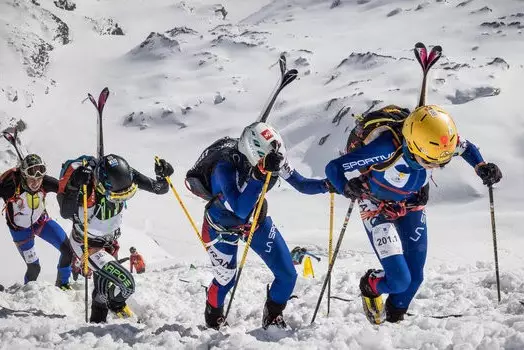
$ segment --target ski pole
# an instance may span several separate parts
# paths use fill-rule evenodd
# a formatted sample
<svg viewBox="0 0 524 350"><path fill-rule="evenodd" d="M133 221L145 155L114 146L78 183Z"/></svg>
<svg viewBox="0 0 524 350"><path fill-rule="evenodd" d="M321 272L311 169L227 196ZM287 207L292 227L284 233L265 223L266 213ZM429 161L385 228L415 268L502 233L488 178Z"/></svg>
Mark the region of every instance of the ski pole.
<svg viewBox="0 0 524 350"><path fill-rule="evenodd" d="M493 188L491 184L488 187L489 196L490 212L492 228L492 234L494 250L495 267L497 288L498 302L500 303L501 299L500 284L499 272L498 257L497 240L496 235L495 214L494 211L494 207Z"/></svg>
<svg viewBox="0 0 524 350"><path fill-rule="evenodd" d="M328 253L328 269L331 262L332 256L332 250L333 234L334 212L334 193L330 193L330 209L329 230ZM328 285L327 312L328 317L330 312L331 289L331 280L329 277L328 281Z"/></svg>
<svg viewBox="0 0 524 350"><path fill-rule="evenodd" d="M88 272L89 268L88 263L88 220L87 197L87 186L88 185L84 184L82 189L83 193L83 209L84 219L83 224L84 232L83 241L84 245L83 254L83 269L85 281L85 318L86 324L88 321ZM85 158L82 162L85 167L87 163Z"/></svg>
<svg viewBox="0 0 524 350"><path fill-rule="evenodd" d="M182 200L168 176L165 176L165 180L166 180L175 196L183 210L198 238L201 243L207 252L207 248L205 243L202 238L198 229L194 221L185 206ZM155 162L160 165L160 158L157 156L155 156Z"/></svg>
<svg viewBox="0 0 524 350"><path fill-rule="evenodd" d="M333 253L333 256L329 264L328 271L321 290L312 319L311 324L315 323L314 322L324 294L327 285L335 262L347 227L348 222L354 206L355 200L352 200L347 211L341 231L338 239L337 244Z"/></svg>
<svg viewBox="0 0 524 350"><path fill-rule="evenodd" d="M229 312L231 308L234 297L246 259L247 255L253 236L255 230L257 226L259 216L263 205L265 194L266 194L271 177L271 172L267 171L266 177L259 200L258 202L250 229L249 235L245 246L236 277L236 279L228 305L224 318L224 323L226 322Z"/></svg>

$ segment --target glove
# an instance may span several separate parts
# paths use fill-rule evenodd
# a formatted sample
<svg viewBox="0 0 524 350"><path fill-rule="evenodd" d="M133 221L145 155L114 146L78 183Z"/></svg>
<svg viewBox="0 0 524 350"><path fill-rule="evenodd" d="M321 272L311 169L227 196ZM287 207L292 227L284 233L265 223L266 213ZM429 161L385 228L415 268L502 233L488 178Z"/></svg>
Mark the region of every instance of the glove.
<svg viewBox="0 0 524 350"><path fill-rule="evenodd" d="M339 194L338 190L337 190L331 182L327 179L326 180L325 178L324 183L329 193L334 193Z"/></svg>
<svg viewBox="0 0 524 350"><path fill-rule="evenodd" d="M429 184L426 184L416 195L413 199L409 200L406 204L407 207L414 207L425 206L427 203L429 199Z"/></svg>
<svg viewBox="0 0 524 350"><path fill-rule="evenodd" d="M93 175L93 170L89 167L83 166L79 166L74 172L71 176L70 185L76 188L80 188L83 184L84 185L88 184L91 180Z"/></svg>
<svg viewBox="0 0 524 350"><path fill-rule="evenodd" d="M271 172L276 172L280 171L281 165L283 161L284 157L280 152L275 151L271 151L271 152L267 154L262 158L260 160L258 165L253 167L252 175L256 180L264 181L266 177L266 174L269 170Z"/></svg>
<svg viewBox="0 0 524 350"><path fill-rule="evenodd" d="M280 170L282 162L284 158L283 154L279 152L275 151L272 151L267 154L261 159L261 164L259 164L259 167L262 167L263 170L267 172L267 171L272 172L277 172Z"/></svg>
<svg viewBox="0 0 524 350"><path fill-rule="evenodd" d="M294 265L298 265L301 264L307 251L307 249L306 248L302 248L298 246L296 247L294 247L292 251L290 253L292 257L292 260Z"/></svg>
<svg viewBox="0 0 524 350"><path fill-rule="evenodd" d="M174 170L170 163L163 159L159 159L159 161L155 163L155 168L154 170L157 177L163 179L170 176L174 173Z"/></svg>
<svg viewBox="0 0 524 350"><path fill-rule="evenodd" d="M344 188L344 196L353 200L360 199L366 194L369 193L369 188L364 178L360 176L361 177L356 177L349 180L346 184Z"/></svg>
<svg viewBox="0 0 524 350"><path fill-rule="evenodd" d="M499 182L502 178L502 174L499 168L496 164L492 163L485 163L477 167L476 171L479 177L483 180L483 184L489 186Z"/></svg>

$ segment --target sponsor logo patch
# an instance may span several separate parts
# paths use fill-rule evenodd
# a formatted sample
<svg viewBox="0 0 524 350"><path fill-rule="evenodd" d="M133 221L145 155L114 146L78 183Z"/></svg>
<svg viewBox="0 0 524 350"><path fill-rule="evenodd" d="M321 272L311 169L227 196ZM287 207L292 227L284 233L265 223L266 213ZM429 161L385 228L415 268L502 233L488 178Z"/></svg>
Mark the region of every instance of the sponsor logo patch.
<svg viewBox="0 0 524 350"><path fill-rule="evenodd" d="M264 138L264 139L268 140L272 138L273 136L273 135L270 129L265 129L265 130L261 132L261 134Z"/></svg>
<svg viewBox="0 0 524 350"><path fill-rule="evenodd" d="M363 167L374 164L379 162L388 160L396 152L391 152L390 154L386 155L381 155L365 159L363 159L342 164L343 169L346 171L350 171L354 169Z"/></svg>

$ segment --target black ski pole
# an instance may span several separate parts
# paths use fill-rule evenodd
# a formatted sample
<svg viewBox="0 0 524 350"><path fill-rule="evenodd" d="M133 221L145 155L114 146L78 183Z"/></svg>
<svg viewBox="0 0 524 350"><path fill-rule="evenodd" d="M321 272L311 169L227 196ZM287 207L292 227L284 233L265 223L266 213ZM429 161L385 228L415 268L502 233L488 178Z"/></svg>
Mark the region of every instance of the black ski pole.
<svg viewBox="0 0 524 350"><path fill-rule="evenodd" d="M320 295L319 296L313 316L311 322L312 325L315 320L316 316L329 280L330 280L332 270L342 242L347 226L350 217L356 200L352 200L347 211L341 231L331 260L329 265L327 274L324 280Z"/></svg>
<svg viewBox="0 0 524 350"><path fill-rule="evenodd" d="M495 218L494 207L493 188L490 184L488 187L490 207L490 211L492 228L492 234L494 250L495 267L497 288L498 302L500 303L501 299L500 284L499 272L498 257L497 240L496 235L496 229Z"/></svg>

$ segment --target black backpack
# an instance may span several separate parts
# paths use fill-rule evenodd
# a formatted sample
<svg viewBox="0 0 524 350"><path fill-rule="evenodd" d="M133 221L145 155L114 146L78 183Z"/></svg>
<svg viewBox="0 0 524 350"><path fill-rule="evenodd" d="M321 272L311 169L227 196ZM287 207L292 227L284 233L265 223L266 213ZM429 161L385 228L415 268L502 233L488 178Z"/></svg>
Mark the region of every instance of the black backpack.
<svg viewBox="0 0 524 350"><path fill-rule="evenodd" d="M402 154L402 144L403 140L402 131L402 127L405 119L409 116L410 112L408 108L402 108L395 105L388 105L388 106L360 115L355 115L356 121L355 126L351 131L346 144L346 154L356 149L368 144L377 138L381 134L386 131L390 131L394 138L394 142L396 150L393 156L384 163L377 164L359 169L360 172L365 173L372 169L382 171L386 169L398 159Z"/></svg>
<svg viewBox="0 0 524 350"><path fill-rule="evenodd" d="M204 199L209 201L213 199L211 184L211 174L218 161L225 159L232 159L237 162L241 160L237 149L238 139L228 137L224 137L214 142L203 151L192 168L186 172L186 187L194 194Z"/></svg>

